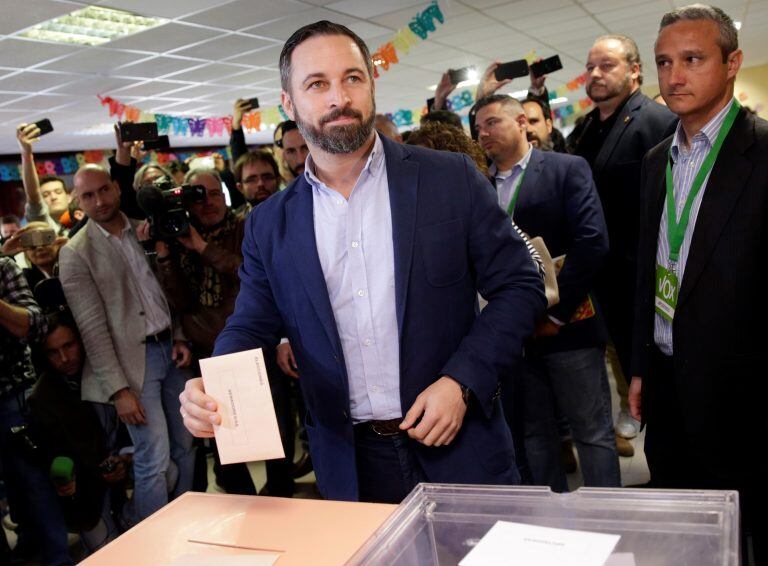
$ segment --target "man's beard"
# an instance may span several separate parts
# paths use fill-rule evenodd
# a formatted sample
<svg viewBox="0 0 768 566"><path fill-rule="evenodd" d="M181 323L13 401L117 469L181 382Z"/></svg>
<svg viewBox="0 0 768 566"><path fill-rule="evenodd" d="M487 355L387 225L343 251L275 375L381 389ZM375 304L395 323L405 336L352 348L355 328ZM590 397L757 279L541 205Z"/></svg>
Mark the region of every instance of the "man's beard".
<svg viewBox="0 0 768 566"><path fill-rule="evenodd" d="M537 135L533 133L529 133L527 136L528 141L532 143L538 150L543 151L553 151L553 143L550 137L542 140ZM539 143L533 143L537 141Z"/></svg>
<svg viewBox="0 0 768 566"><path fill-rule="evenodd" d="M345 154L352 153L357 150L369 139L374 127L375 113L375 105L374 103L369 117L364 118L361 112L351 108L337 108L321 118L319 128L303 120L296 109L294 109L297 126L304 139L327 153L334 154ZM326 131L324 125L341 117L356 118L360 123L332 127Z"/></svg>
<svg viewBox="0 0 768 566"><path fill-rule="evenodd" d="M589 85L587 89L587 94L593 102L603 102L622 95L630 90L631 80L629 73L628 73L623 81L613 88L606 88L605 93L596 97L591 91L594 84Z"/></svg>

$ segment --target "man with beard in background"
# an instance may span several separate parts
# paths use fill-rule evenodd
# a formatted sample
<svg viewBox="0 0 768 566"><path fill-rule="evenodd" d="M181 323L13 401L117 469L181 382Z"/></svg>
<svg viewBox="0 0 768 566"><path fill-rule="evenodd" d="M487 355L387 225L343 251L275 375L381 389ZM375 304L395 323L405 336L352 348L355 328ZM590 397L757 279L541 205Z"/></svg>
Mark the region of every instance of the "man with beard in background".
<svg viewBox="0 0 768 566"><path fill-rule="evenodd" d="M630 367L640 208L640 174L643 157L651 149L674 131L676 117L665 107L655 103L639 90L643 80L642 64L636 43L631 38L620 35L607 35L597 38L589 52L586 65L586 92L596 106L585 118L582 128L573 134L575 141L574 153L585 158L590 164L603 209L608 230L609 250L602 274L596 278L595 289L611 340L608 351L621 401L621 410L616 426L618 438L633 438L637 433L637 426L628 413L626 376L630 375ZM619 444L620 455L631 455L634 450L629 443Z"/></svg>
<svg viewBox="0 0 768 566"><path fill-rule="evenodd" d="M499 206L491 186L466 156L398 144L374 132L375 107L372 61L366 44L348 28L325 20L301 28L286 43L280 57L283 106L298 126L310 150L303 176L249 214L243 247L244 263L240 270L241 290L234 312L216 342L214 356L276 345L284 332L292 346L307 407L306 424L319 490L328 499L398 503L421 481L480 484L507 484L519 482L511 436L497 398L500 380L510 374L521 356L522 345L546 307L541 276L525 245ZM196 436L211 437L218 420L216 400L205 394L201 379L192 380L181 397L185 424ZM489 304L476 315L478 290Z"/></svg>

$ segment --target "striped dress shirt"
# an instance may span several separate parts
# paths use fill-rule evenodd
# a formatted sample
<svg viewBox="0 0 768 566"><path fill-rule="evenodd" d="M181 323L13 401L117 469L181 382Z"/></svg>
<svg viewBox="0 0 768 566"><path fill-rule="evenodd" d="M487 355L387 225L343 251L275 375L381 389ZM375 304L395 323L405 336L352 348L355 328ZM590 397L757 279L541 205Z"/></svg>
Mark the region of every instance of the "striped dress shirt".
<svg viewBox="0 0 768 566"><path fill-rule="evenodd" d="M687 151L683 143L685 134L682 127L682 123L678 123L670 151L672 162L672 168L676 214L679 219L693 184L694 180L719 133L724 120L734 101L732 100L690 140L690 146ZM689 223L687 227L675 270L679 281L679 287L682 287L688 255L690 249L699 210L709 179L708 174L691 207ZM673 352L673 339L672 324L656 312L654 327L654 341L663 354L671 356ZM669 244L667 231L668 221L666 203L663 207L657 241L656 264L669 268Z"/></svg>

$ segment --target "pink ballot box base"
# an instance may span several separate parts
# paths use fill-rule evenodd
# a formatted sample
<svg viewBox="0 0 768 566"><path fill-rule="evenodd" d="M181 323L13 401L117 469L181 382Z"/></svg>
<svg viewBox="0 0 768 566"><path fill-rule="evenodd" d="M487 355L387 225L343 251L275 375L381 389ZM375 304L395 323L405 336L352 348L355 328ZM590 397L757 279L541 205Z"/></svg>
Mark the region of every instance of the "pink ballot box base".
<svg viewBox="0 0 768 566"><path fill-rule="evenodd" d="M84 561L85 566L134 566L138 564L171 565L180 557L192 555L209 555L213 565L219 556L280 554L276 566L305 565L343 565L396 509L396 505L389 505L250 496L191 493L183 495Z"/></svg>

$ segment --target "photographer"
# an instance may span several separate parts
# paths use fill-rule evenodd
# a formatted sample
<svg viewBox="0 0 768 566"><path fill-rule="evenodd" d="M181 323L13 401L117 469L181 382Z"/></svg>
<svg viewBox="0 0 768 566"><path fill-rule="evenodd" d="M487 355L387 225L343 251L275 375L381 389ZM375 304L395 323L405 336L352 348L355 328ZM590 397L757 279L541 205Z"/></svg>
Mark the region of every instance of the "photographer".
<svg viewBox="0 0 768 566"><path fill-rule="evenodd" d="M31 447L25 434L26 424L23 415L27 390L32 386L35 380L28 343L36 340L46 333L46 322L28 287L21 270L11 258L0 258L0 460L8 490L9 502L15 522L19 524L17 546L13 553L19 558L30 558L39 547L43 564L73 564L68 554L66 529L55 493L46 475L25 458L25 453Z"/></svg>
<svg viewBox="0 0 768 566"><path fill-rule="evenodd" d="M34 291L35 287L39 282L57 275L59 250L69 240L62 236L56 237L55 232L45 222L31 222L6 241L2 248L2 252L6 255L13 255L23 251L29 267L22 269L30 290Z"/></svg>
<svg viewBox="0 0 768 566"><path fill-rule="evenodd" d="M187 204L191 222L188 235L169 242L157 241L155 247L157 254L158 276L168 299L178 314L185 334L192 344L197 359L211 357L216 338L233 310L240 285L237 271L243 260L241 253L245 219L235 214L225 203L219 173L213 169L195 169L186 175L186 184L205 187L205 201ZM286 422L290 420L290 396L288 379L272 365L268 367L274 399L287 454L290 459L267 462L268 488L271 495L291 496L293 489L292 470L288 444L293 445L292 427ZM219 485L231 493L255 494L255 489L245 464L223 466L215 465ZM138 229L139 239L147 240L151 236L148 222ZM265 359L272 360L275 353L265 353Z"/></svg>
<svg viewBox="0 0 768 566"><path fill-rule="evenodd" d="M212 169L198 169L186 174L186 184L205 186L205 201L187 205L191 218L189 234L169 243L159 240L154 244L157 254L158 276L168 300L180 318L184 334L193 345L193 351L197 358L210 356L215 339L234 308L234 304L239 288L237 270L242 262L241 247L244 230L244 220L236 216L226 205L218 172ZM137 235L141 241L149 239L150 223L144 223L137 228Z"/></svg>
<svg viewBox="0 0 768 566"><path fill-rule="evenodd" d="M131 454L118 455L118 422L114 407L108 404L94 403L81 400L81 376L85 361L84 349L76 325L66 310L47 315L48 332L39 349L45 368L28 400L29 411L28 418L30 428L39 447L38 464L53 481L69 532L80 532L81 540L90 554L120 534L112 513L119 513L126 500L126 479Z"/></svg>

